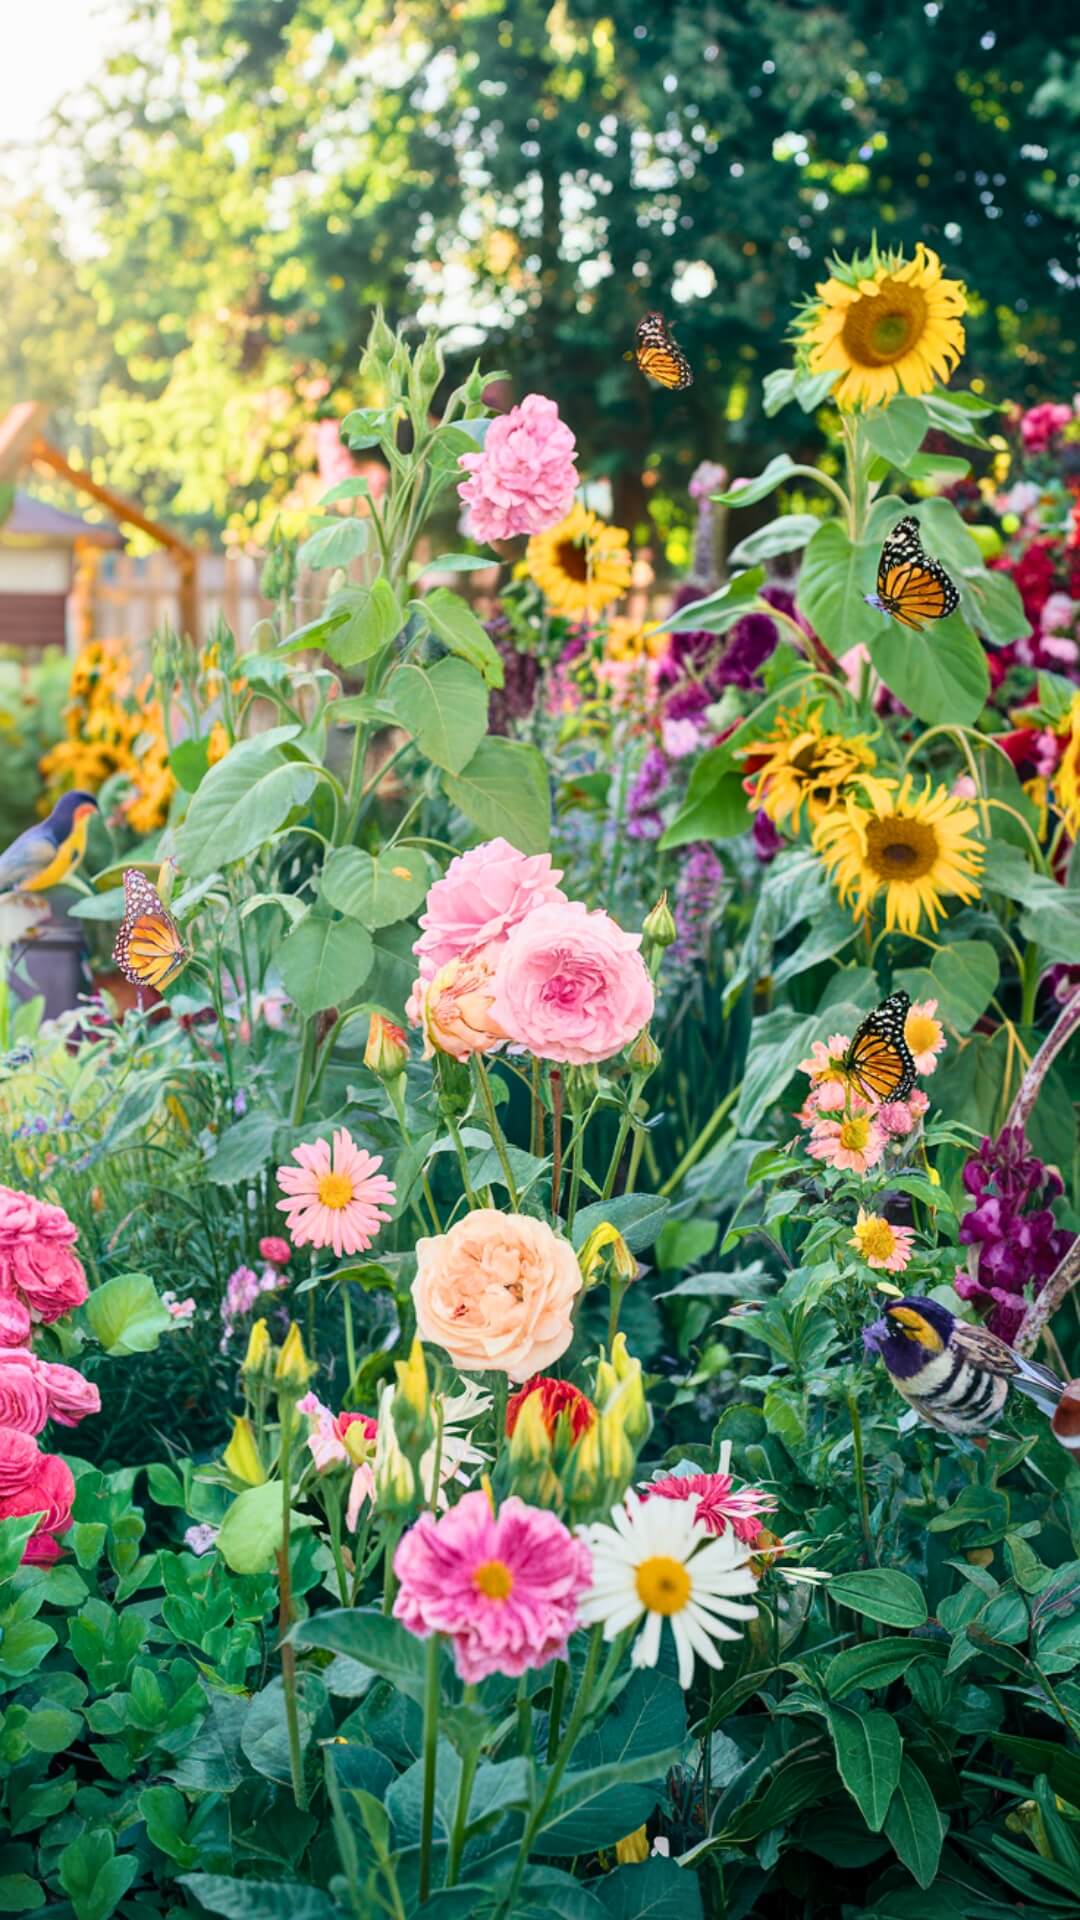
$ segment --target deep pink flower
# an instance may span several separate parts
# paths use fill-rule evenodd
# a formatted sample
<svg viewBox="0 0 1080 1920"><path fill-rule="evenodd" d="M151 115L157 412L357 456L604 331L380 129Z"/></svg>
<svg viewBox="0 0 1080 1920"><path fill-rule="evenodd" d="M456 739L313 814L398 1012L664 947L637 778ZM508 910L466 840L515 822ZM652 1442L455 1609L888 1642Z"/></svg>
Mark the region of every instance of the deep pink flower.
<svg viewBox="0 0 1080 1920"><path fill-rule="evenodd" d="M606 1061L634 1039L650 1019L654 1004L653 984L639 952L640 937L626 932L603 910L589 911L580 901L538 908L515 928L501 951L491 1015L512 1041L537 1057L571 1065Z"/></svg>
<svg viewBox="0 0 1080 1920"><path fill-rule="evenodd" d="M21 1297L35 1320L49 1323L85 1301L88 1291L84 1269L72 1250L78 1232L63 1208L39 1201L29 1194L0 1186L0 1292Z"/></svg>
<svg viewBox="0 0 1080 1920"><path fill-rule="evenodd" d="M591 1584L592 1564L588 1548L571 1534L554 1513L530 1507L513 1495L493 1515L486 1492L470 1492L438 1519L426 1512L399 1542L393 1567L400 1584L393 1614L421 1638L437 1631L451 1636L458 1675L469 1684L495 1673L513 1677L566 1655L569 1635L578 1624L578 1600Z"/></svg>
<svg viewBox="0 0 1080 1920"><path fill-rule="evenodd" d="M76 1369L59 1363L41 1362L48 1399L49 1418L60 1425L75 1426L88 1415L99 1413L101 1409L100 1393L97 1386L86 1380Z"/></svg>
<svg viewBox="0 0 1080 1920"><path fill-rule="evenodd" d="M0 1520L40 1513L41 1519L35 1532L23 1553L23 1564L49 1564L57 1558L60 1550L54 1536L70 1528L75 1490L73 1477L65 1462L58 1456L40 1453L35 1449L35 1458L29 1478L14 1492L0 1494ZM26 1441L28 1436L11 1434L9 1429L0 1429L0 1461L11 1458L11 1442Z"/></svg>
<svg viewBox="0 0 1080 1920"><path fill-rule="evenodd" d="M29 1308L21 1297L13 1292L0 1291L0 1348L24 1346L29 1338L32 1324Z"/></svg>
<svg viewBox="0 0 1080 1920"><path fill-rule="evenodd" d="M33 1434L18 1427L2 1425L0 1429L0 1502L15 1495L36 1476L40 1454Z"/></svg>
<svg viewBox="0 0 1080 1920"><path fill-rule="evenodd" d="M0 1353L0 1425L28 1435L38 1435L43 1429L49 1416L49 1397L46 1386L44 1365L30 1349L2 1349Z"/></svg>
<svg viewBox="0 0 1080 1920"><path fill-rule="evenodd" d="M1064 427L1068 426L1073 418L1072 408L1067 404L1046 402L1035 406L1022 414L1020 422L1021 437L1025 451L1035 453L1046 450Z"/></svg>
<svg viewBox="0 0 1080 1920"><path fill-rule="evenodd" d="M647 1499L654 1496L672 1500L697 1500L695 1519L704 1524L712 1535L722 1535L730 1525L737 1538L751 1545L761 1531L760 1515L775 1511L776 1501L762 1490L750 1487L735 1490L731 1475L719 1472L694 1474L685 1476L670 1475L639 1488L640 1498Z"/></svg>
<svg viewBox="0 0 1080 1920"><path fill-rule="evenodd" d="M469 532L479 541L488 542L541 533L557 525L570 511L579 477L574 462L575 436L560 418L556 404L542 395L531 394L506 414L491 420L481 451L460 455L459 464L469 476L458 485L459 497L469 510Z"/></svg>
<svg viewBox="0 0 1080 1920"><path fill-rule="evenodd" d="M430 981L440 969L454 959L492 942L505 940L510 931L538 907L567 900L558 883L562 871L552 869L550 854L525 856L500 835L452 859L445 875L430 887L424 912L418 920L423 932L412 948L419 962L421 980Z"/></svg>
<svg viewBox="0 0 1080 1920"><path fill-rule="evenodd" d="M259 1256L269 1265L278 1268L283 1268L288 1265L291 1258L292 1250L288 1242L280 1236L267 1235L260 1238L258 1245Z"/></svg>
<svg viewBox="0 0 1080 1920"><path fill-rule="evenodd" d="M288 1230L295 1246L332 1247L338 1258L366 1250L389 1215L395 1192L394 1183L379 1172L383 1159L357 1147L348 1131L342 1127L334 1132L333 1145L321 1139L293 1150L296 1167L282 1166L277 1171L277 1180L287 1197L276 1205L286 1213Z"/></svg>

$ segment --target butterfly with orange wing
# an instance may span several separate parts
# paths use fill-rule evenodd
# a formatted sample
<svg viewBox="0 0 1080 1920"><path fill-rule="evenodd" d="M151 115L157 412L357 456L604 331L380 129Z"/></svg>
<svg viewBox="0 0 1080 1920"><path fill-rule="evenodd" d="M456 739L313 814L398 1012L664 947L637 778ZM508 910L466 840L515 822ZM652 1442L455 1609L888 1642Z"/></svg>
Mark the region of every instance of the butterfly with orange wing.
<svg viewBox="0 0 1080 1920"><path fill-rule="evenodd" d="M893 993L862 1022L850 1044L842 1064L842 1070L849 1083L868 1100L877 1104L906 1099L914 1087L916 1078L915 1062L905 1037L905 1025L911 999L904 990Z"/></svg>
<svg viewBox="0 0 1080 1920"><path fill-rule="evenodd" d="M946 618L959 604L958 590L939 562L927 556L922 547L918 523L913 516L904 516L886 538L879 558L876 593L864 596L868 604L912 630L920 631L928 621Z"/></svg>
<svg viewBox="0 0 1080 1920"><path fill-rule="evenodd" d="M693 382L693 373L687 358L672 336L668 323L659 312L651 312L644 315L636 328L634 349L623 357L635 362L639 371L666 389L674 391L686 390Z"/></svg>
<svg viewBox="0 0 1080 1920"><path fill-rule="evenodd" d="M156 888L138 869L130 868L124 871L125 910L113 950L113 959L122 974L136 987L160 990L180 972L190 956L180 936L175 919L164 905Z"/></svg>

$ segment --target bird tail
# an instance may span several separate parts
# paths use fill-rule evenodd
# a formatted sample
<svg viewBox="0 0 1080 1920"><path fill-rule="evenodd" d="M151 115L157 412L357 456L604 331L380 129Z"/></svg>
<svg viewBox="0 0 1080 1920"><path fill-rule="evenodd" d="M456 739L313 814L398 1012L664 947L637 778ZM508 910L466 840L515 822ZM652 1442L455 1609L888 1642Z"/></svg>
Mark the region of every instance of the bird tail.
<svg viewBox="0 0 1080 1920"><path fill-rule="evenodd" d="M1033 1400L1045 1414L1053 1415L1064 1391L1065 1384L1051 1369L1015 1354L1017 1366L1012 1382L1017 1390Z"/></svg>

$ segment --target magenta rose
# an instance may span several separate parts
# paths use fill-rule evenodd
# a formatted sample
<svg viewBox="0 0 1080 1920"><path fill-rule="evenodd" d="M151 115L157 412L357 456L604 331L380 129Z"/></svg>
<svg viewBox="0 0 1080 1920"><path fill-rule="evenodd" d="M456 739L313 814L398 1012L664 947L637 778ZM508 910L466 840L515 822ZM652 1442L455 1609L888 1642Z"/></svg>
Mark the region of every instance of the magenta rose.
<svg viewBox="0 0 1080 1920"><path fill-rule="evenodd" d="M575 436L561 420L555 402L533 393L504 415L491 420L481 451L460 455L459 464L469 476L458 485L459 497L469 510L469 531L479 541L507 540L519 535L536 535L555 526L570 513L579 476L574 463Z"/></svg>
<svg viewBox="0 0 1080 1920"><path fill-rule="evenodd" d="M5 1502L10 1498L15 1498L37 1475L40 1454L34 1437L22 1429L5 1425L0 1427L0 1518L6 1517ZM32 1506L22 1511L35 1511Z"/></svg>
<svg viewBox="0 0 1080 1920"><path fill-rule="evenodd" d="M502 948L495 978L491 1016L512 1041L537 1057L567 1065L607 1061L635 1038L651 1017L654 1004L654 986L639 953L640 936L627 933L603 910L589 911L579 902L540 907L514 928Z"/></svg>
<svg viewBox="0 0 1080 1920"><path fill-rule="evenodd" d="M54 1537L70 1528L75 1490L74 1479L66 1463L58 1456L40 1453L34 1448L35 1459L29 1477L18 1490L0 1495L0 1519L40 1514L41 1520L23 1555L24 1564L49 1564L56 1559L60 1550ZM7 1429L0 1429L0 1463L6 1456L6 1444L10 1438L26 1441L26 1435L11 1435Z"/></svg>
<svg viewBox="0 0 1080 1920"><path fill-rule="evenodd" d="M0 1186L0 1291L21 1295L35 1319L49 1323L87 1299L88 1289L82 1265L72 1250L78 1232L63 1208L36 1200L32 1195Z"/></svg>
<svg viewBox="0 0 1080 1920"><path fill-rule="evenodd" d="M30 1336L32 1322L29 1308L19 1295L12 1292L0 1291L0 1348L19 1347L25 1346Z"/></svg>
<svg viewBox="0 0 1080 1920"><path fill-rule="evenodd" d="M75 1426L88 1415L101 1412L100 1390L75 1369L59 1363L41 1362L48 1402L48 1417L60 1425Z"/></svg>
<svg viewBox="0 0 1080 1920"><path fill-rule="evenodd" d="M18 1430L25 1434L36 1435L42 1431L49 1416L49 1400L43 1364L30 1349L2 1349L0 1353L0 1425Z"/></svg>
<svg viewBox="0 0 1080 1920"><path fill-rule="evenodd" d="M565 902L566 897L558 885L562 870L553 870L549 854L526 856L499 836L452 859L445 875L431 886L419 923L423 932L412 948L419 961L421 981L428 982L449 962L492 942L504 940L511 929L541 906Z"/></svg>

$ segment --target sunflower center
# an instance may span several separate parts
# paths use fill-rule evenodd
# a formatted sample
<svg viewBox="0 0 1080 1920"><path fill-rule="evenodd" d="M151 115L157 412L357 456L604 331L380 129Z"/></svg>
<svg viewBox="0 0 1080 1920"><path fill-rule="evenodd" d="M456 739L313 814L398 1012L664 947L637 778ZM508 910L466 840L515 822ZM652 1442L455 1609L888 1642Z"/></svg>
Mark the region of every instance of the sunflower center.
<svg viewBox="0 0 1080 1920"><path fill-rule="evenodd" d="M658 1555L644 1560L637 1568L635 1577L638 1596L646 1610L668 1616L682 1610L690 1597L692 1583L686 1568L682 1563L668 1556Z"/></svg>
<svg viewBox="0 0 1080 1920"><path fill-rule="evenodd" d="M514 1578L511 1570L504 1561L493 1559L482 1563L475 1568L472 1577L472 1583L476 1591L493 1600L504 1601L511 1595L514 1585Z"/></svg>
<svg viewBox="0 0 1080 1920"><path fill-rule="evenodd" d="M589 576L589 558L587 545L573 540L560 541L557 551L557 562L564 575L577 582L586 582Z"/></svg>
<svg viewBox="0 0 1080 1920"><path fill-rule="evenodd" d="M869 1140L869 1117L861 1114L849 1117L841 1123L839 1137L840 1144L845 1150L858 1152L865 1149Z"/></svg>
<svg viewBox="0 0 1080 1920"><path fill-rule="evenodd" d="M927 303L923 292L913 284L886 278L875 295L859 297L849 305L841 336L850 359L858 365L874 367L894 364L916 345L924 332L927 316Z"/></svg>
<svg viewBox="0 0 1080 1920"><path fill-rule="evenodd" d="M860 1251L867 1258L889 1259L894 1250L894 1238L892 1228L886 1220L880 1217L873 1217L857 1225L856 1230Z"/></svg>
<svg viewBox="0 0 1080 1920"><path fill-rule="evenodd" d="M866 828L867 862L876 877L886 882L919 879L933 869L939 854L938 840L933 828L922 822L894 817L887 819L872 819Z"/></svg>
<svg viewBox="0 0 1080 1920"><path fill-rule="evenodd" d="M342 1210L348 1206L353 1198L353 1189L351 1180L345 1175L332 1172L322 1175L318 1183L318 1196L321 1204L331 1210Z"/></svg>

